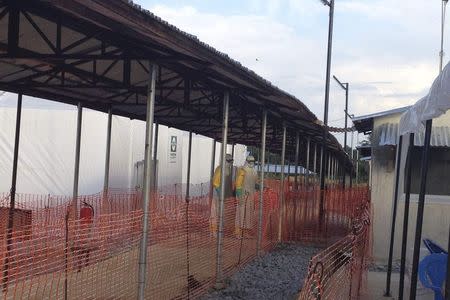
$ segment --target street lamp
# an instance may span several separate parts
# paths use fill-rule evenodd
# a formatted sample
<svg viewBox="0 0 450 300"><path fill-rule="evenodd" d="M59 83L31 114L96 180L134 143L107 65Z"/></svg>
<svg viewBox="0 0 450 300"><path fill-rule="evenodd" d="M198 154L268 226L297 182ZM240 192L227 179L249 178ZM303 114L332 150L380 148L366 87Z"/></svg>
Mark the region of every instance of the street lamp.
<svg viewBox="0 0 450 300"><path fill-rule="evenodd" d="M345 90L346 93L345 108L344 112L345 116L345 122L344 141L344 151L347 152L347 129L348 109L348 97L349 87L349 83L342 83L337 77L333 75L333 77L337 83L341 86L341 88ZM345 188L345 180L346 182L345 174L345 170L344 168L343 185L344 190Z"/></svg>
<svg viewBox="0 0 450 300"><path fill-rule="evenodd" d="M333 77L337 83L341 86L341 88L345 90L346 94L345 107L344 114L345 112L345 124L344 141L344 150L347 151L346 149L347 145L347 126L348 108L348 97L349 87L349 83L342 83L337 77L333 75Z"/></svg>
<svg viewBox="0 0 450 300"><path fill-rule="evenodd" d="M321 224L323 220L324 208L324 200L325 178L325 169L326 169L324 161L325 153L326 139L327 133L326 129L328 125L328 113L329 99L330 77L332 47L333 20L334 14L334 0L320 0L323 4L329 7L329 22L328 39L327 60L326 75L325 92L324 115L324 127L323 136L323 144L322 148L324 152L321 158L321 166L320 187L321 191L320 196L320 206L319 221Z"/></svg>

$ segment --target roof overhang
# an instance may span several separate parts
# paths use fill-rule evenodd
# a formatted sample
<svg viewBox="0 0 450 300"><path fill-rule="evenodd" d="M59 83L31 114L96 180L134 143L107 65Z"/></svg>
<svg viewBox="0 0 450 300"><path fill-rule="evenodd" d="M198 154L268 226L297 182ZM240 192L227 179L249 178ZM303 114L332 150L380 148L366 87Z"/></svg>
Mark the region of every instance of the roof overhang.
<svg viewBox="0 0 450 300"><path fill-rule="evenodd" d="M325 143L326 147L349 166L352 164L336 139L321 126L316 117L300 100L281 90L232 59L200 41L195 37L183 32L127 0L0 0L0 89L74 105L81 103L83 107L105 112L112 108L114 114L134 119L145 120L150 60L158 65L158 74L156 84L155 120L161 124L204 135L220 141L222 128L222 100L225 89L231 92L229 116L229 142L256 146L260 144L262 111L266 109L269 113L267 130L269 151L281 151L281 128L284 124L289 128L290 140L299 131L302 139L311 138L313 143Z"/></svg>

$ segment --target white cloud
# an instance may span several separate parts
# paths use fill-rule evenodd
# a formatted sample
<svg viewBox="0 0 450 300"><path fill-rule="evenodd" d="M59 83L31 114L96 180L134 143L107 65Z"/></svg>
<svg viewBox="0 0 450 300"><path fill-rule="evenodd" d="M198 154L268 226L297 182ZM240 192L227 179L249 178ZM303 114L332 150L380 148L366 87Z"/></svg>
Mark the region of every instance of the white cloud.
<svg viewBox="0 0 450 300"><path fill-rule="evenodd" d="M407 6L400 1L381 0L372 2L364 1L349 1L337 3L332 72L342 80L350 82L350 112L357 115L380 111L411 104L424 95L437 73L437 52L439 32L435 25L439 23L440 10L439 6L430 8L428 1L411 0ZM326 56L327 12L318 1L300 1L286 0L282 3L278 1L253 1L253 5L266 5L266 13L261 15L252 14L230 15L223 15L219 13L205 13L189 6L178 8L161 5L153 7L152 11L171 23L188 32L196 35L203 41L229 55L276 85L301 99L319 118L323 119L324 84ZM329 120L337 120L332 126L343 126L343 109L345 93L332 80L331 84ZM303 19L299 18L297 22L305 28L316 26L309 32L303 32L288 22L276 18L271 13L281 6L289 10L288 14L295 14L313 20L314 24L303 24ZM353 18L361 23L352 24Z"/></svg>

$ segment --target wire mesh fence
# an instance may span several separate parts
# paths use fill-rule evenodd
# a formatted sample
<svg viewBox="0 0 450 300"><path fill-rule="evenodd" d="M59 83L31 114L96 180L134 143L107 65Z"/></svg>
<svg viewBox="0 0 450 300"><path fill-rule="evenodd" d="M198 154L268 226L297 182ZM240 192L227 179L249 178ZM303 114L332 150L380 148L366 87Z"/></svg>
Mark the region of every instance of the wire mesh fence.
<svg viewBox="0 0 450 300"><path fill-rule="evenodd" d="M15 210L9 211L9 194L0 195L0 252L1 282L0 299L131 299L137 296L139 244L142 237L142 192L134 190L109 189L104 193L78 197L79 218L72 217L73 202L70 197L60 196L16 194ZM209 186L205 184L198 187L199 193L187 199L180 188L161 190L151 196L146 289L146 297L153 299L181 299L198 298L216 283L217 245L217 211L214 197L209 196ZM283 240L314 241L311 237L320 233L316 230L304 235L295 232L304 230L317 216L316 205L302 203L316 200L317 189L292 191L292 184L285 183L286 201L286 215L280 215L280 182L273 181L267 184L263 197L261 235L261 247L263 251L269 251L278 244L278 231L281 216ZM243 197L226 199L224 205L224 227L222 245L222 269L225 276L231 275L257 256L259 198L259 193ZM362 194L355 190L349 193L337 190L327 196L326 208L327 238L335 233L330 228L338 223L348 227L356 208L339 204L343 197L353 197L355 203ZM12 230L8 231L9 214L13 217Z"/></svg>

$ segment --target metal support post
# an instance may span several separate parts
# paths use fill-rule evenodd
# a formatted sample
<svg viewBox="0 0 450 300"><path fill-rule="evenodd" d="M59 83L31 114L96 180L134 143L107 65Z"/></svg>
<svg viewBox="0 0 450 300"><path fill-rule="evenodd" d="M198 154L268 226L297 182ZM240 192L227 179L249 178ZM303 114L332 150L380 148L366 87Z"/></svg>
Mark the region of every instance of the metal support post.
<svg viewBox="0 0 450 300"><path fill-rule="evenodd" d="M311 139L312 138L308 137L306 147L307 147L306 152L306 165L305 170L306 168L305 183L305 188L309 187L310 181L310 145Z"/></svg>
<svg viewBox="0 0 450 300"><path fill-rule="evenodd" d="M187 182L185 199L187 203L188 202L190 198L190 183L191 165L191 159L192 141L192 131L189 132L188 152L187 173Z"/></svg>
<svg viewBox="0 0 450 300"><path fill-rule="evenodd" d="M298 190L299 186L298 185L298 171L299 159L299 155L300 141L299 132L296 132L296 140L295 157L295 173L294 182L295 190Z"/></svg>
<svg viewBox="0 0 450 300"><path fill-rule="evenodd" d="M153 179L153 189L156 193L158 185L157 177L158 159L158 149L159 129L159 124L157 121L154 126L155 126L154 146L153 147L153 170L152 177L153 175L152 181Z"/></svg>
<svg viewBox="0 0 450 300"><path fill-rule="evenodd" d="M412 157L412 152L414 145L414 135L412 132L409 136L409 142L406 162L405 179L405 201L404 212L403 227L401 249L401 264L400 268L399 289L399 300L403 299L406 262L406 256L407 244L408 236L407 238L408 229L409 213L410 199L411 181Z"/></svg>
<svg viewBox="0 0 450 300"><path fill-rule="evenodd" d="M224 212L225 190L225 174L227 145L228 133L228 128L229 106L230 95L228 91L225 91L223 98L223 116L222 133L221 156L220 163L221 171L220 194L219 200L218 219L217 243L216 260L216 288L223 288L223 272L222 267L223 253L223 241L224 219Z"/></svg>
<svg viewBox="0 0 450 300"><path fill-rule="evenodd" d="M211 159L210 178L210 198L212 201L214 189L213 188L213 180L215 169L215 165L216 147L216 141L217 140L213 139L212 144L212 155Z"/></svg>
<svg viewBox="0 0 450 300"><path fill-rule="evenodd" d="M150 180L152 169L152 153L153 133L154 111L156 86L156 73L157 67L154 63L149 63L149 80L147 88L147 100L146 123L145 150L144 163L143 201L143 213L142 236L140 245L139 260L138 291L138 300L145 300L145 293L147 269L147 256L148 234L149 218L150 216L149 211L149 207L151 195L151 180Z"/></svg>
<svg viewBox="0 0 450 300"><path fill-rule="evenodd" d="M321 145L320 160L320 184L319 182L320 186L319 185L320 191L319 214L319 225L321 229L323 227L324 211L324 207L325 187L325 173L326 169L325 165L326 165L325 161L324 144Z"/></svg>
<svg viewBox="0 0 450 300"><path fill-rule="evenodd" d="M18 95L17 105L16 120L15 137L13 157L12 177L10 193L10 204L8 216L7 239L7 243L6 256L4 260L3 271L3 291L7 291L9 268L9 264L12 248L13 229L14 223L15 198L16 194L17 171L18 165L19 144L20 138L21 117L22 107L22 95L20 92Z"/></svg>
<svg viewBox="0 0 450 300"><path fill-rule="evenodd" d="M261 168L260 177L260 190L258 210L258 218L257 241L257 256L262 256L262 238L263 216L264 194L264 168ZM262 118L261 141L261 158L260 163L264 166L265 160L266 139L267 121L267 110L264 108Z"/></svg>
<svg viewBox="0 0 450 300"><path fill-rule="evenodd" d="M396 220L398 201L398 193L400 173L401 162L402 148L402 136L400 135L398 143L396 161L396 172L394 192L393 203L393 210L392 217L391 230L389 250L388 265L387 269L386 288L384 296L389 298L391 295L391 276L392 270L393 254L395 235Z"/></svg>
<svg viewBox="0 0 450 300"><path fill-rule="evenodd" d="M286 144L286 140L287 130L285 125L283 125L282 149L281 158L281 174L280 193L279 212L278 241L281 242L282 240L282 230L283 226L284 210L284 194L285 186L284 188L285 174L285 160Z"/></svg>
<svg viewBox="0 0 450 300"><path fill-rule="evenodd" d="M317 182L317 176L318 178L317 173L317 143L315 143L314 146L314 158L313 167L313 171L315 175L315 179L314 184L315 186Z"/></svg>
<svg viewBox="0 0 450 300"><path fill-rule="evenodd" d="M415 300L416 298L417 285L418 275L418 268L420 256L420 249L422 233L423 219L425 199L427 178L429 157L430 155L430 145L432 126L432 119L426 121L425 136L424 141L424 145L422 153L421 168L421 177L419 193L419 198L418 205L416 226L414 247L413 256L411 278L410 299Z"/></svg>
<svg viewBox="0 0 450 300"><path fill-rule="evenodd" d="M235 145L233 142L232 147L232 155L231 153L232 156L234 161L235 149Z"/></svg>
<svg viewBox="0 0 450 300"><path fill-rule="evenodd" d="M445 288L445 294L447 298L450 297L450 264L450 260L448 257L447 260L447 272ZM450 229L449 227L448 244L447 253L450 253Z"/></svg>
<svg viewBox="0 0 450 300"><path fill-rule="evenodd" d="M74 220L78 219L78 195L79 173L80 158L81 142L82 120L82 106L79 101L77 109L77 120L76 143L75 155L74 176L73 186L72 203L72 215Z"/></svg>
<svg viewBox="0 0 450 300"><path fill-rule="evenodd" d="M110 162L111 142L112 120L112 110L111 106L108 110L107 136L106 145L105 166L104 182L103 191L103 205L102 211L105 215L110 213L110 209L108 204L108 200L109 178Z"/></svg>

